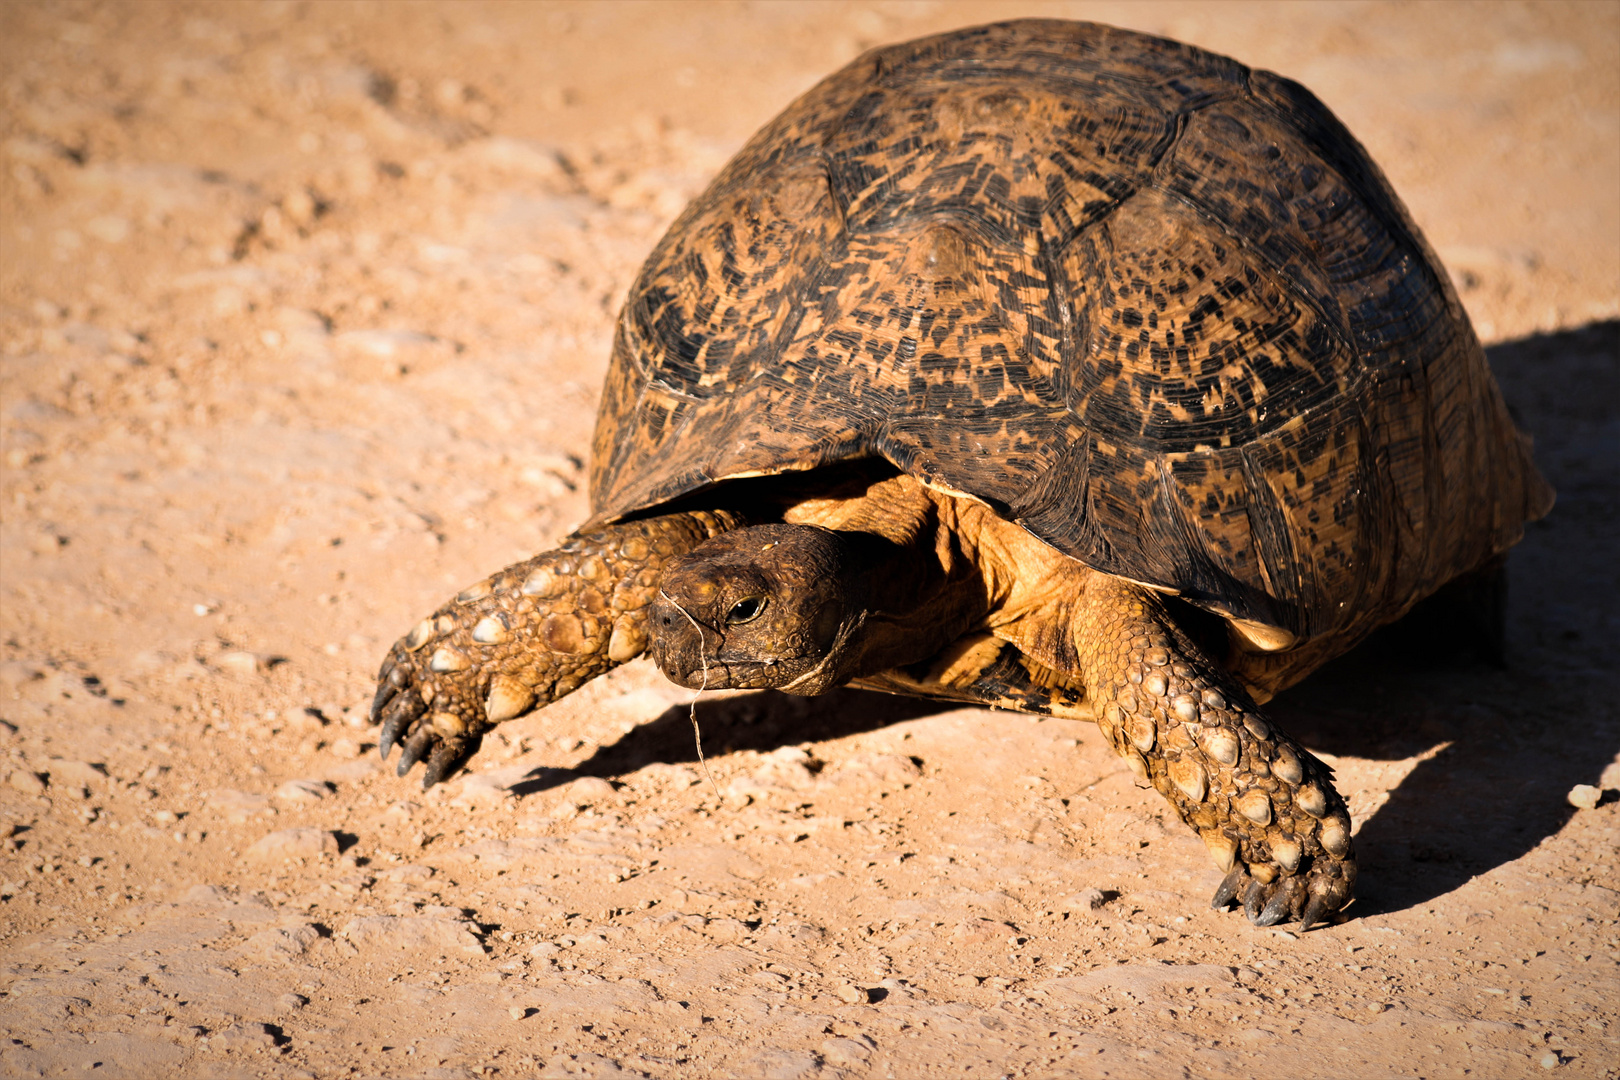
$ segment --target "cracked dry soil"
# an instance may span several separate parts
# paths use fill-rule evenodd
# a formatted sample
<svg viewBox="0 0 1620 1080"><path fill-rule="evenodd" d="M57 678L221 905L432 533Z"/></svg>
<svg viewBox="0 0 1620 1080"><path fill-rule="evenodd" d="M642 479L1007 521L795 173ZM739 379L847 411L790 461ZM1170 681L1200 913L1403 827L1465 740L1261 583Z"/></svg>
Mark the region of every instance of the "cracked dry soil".
<svg viewBox="0 0 1620 1080"><path fill-rule="evenodd" d="M0 392L4 429L0 514L0 1076L1433 1076L1620 1076L1616 558L1620 447L1620 21L1616 5L468 4L12 3L0 7ZM1355 816L1363 880L1348 922L1297 937L1207 909L1219 874L1153 791L1140 791L1093 727L841 691L816 700L747 694L707 696L697 707L721 798L700 781L681 692L639 662L492 736L470 773L426 794L379 765L363 712L385 646L454 588L548 545L586 516L582 465L616 308L641 259L683 204L761 122L866 46L1015 14L1097 18L1190 41L1302 80L1372 149L1451 270L1560 501L1514 552L1509 666L1488 669L1417 624L1390 631L1285 696L1273 713L1336 769ZM1602 791L1585 810L1565 799L1575 784Z"/></svg>

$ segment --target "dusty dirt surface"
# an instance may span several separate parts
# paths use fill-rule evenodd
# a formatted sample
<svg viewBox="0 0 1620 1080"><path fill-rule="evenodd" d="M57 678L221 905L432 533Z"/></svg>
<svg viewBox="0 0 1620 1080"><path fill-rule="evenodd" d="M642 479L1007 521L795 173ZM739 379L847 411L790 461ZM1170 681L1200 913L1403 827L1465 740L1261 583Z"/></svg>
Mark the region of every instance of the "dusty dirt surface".
<svg viewBox="0 0 1620 1080"><path fill-rule="evenodd" d="M66 4L0 4L0 336L4 431L0 542L0 1075L184 1076L1620 1076L1616 541L1620 520L1620 6L919 3L915 5ZM1363 885L1346 922L1298 937L1207 908L1220 875L1156 794L1139 789L1093 727L842 691L820 699L714 694L697 706L721 798L701 779L681 692L640 661L491 737L469 773L425 794L378 763L364 711L384 648L454 589L550 544L585 516L584 454L616 309L643 255L732 150L795 95L869 46L1019 13L1093 18L1184 39L1305 81L1367 142L1452 272L1560 501L1514 553L1508 668L1490 669L1423 626L1386 634L1279 700L1272 712L1335 768L1356 818Z"/></svg>

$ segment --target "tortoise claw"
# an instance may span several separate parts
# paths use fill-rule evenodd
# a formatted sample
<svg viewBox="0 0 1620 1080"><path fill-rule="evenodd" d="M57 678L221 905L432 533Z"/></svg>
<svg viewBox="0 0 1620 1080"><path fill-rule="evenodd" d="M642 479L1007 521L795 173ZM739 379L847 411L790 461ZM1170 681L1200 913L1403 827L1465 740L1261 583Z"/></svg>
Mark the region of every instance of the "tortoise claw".
<svg viewBox="0 0 1620 1080"><path fill-rule="evenodd" d="M466 738L452 738L443 740L434 746L428 758L423 779L423 791L427 790L456 772L477 752L482 740L478 735Z"/></svg>
<svg viewBox="0 0 1620 1080"><path fill-rule="evenodd" d="M423 714L426 708L419 695L412 689L396 697L383 717L378 749L382 759L386 761L393 746L407 736L411 727Z"/></svg>
<svg viewBox="0 0 1620 1080"><path fill-rule="evenodd" d="M1251 923L1258 925L1267 896L1265 886L1257 880L1251 882L1243 896L1243 911Z"/></svg>
<svg viewBox="0 0 1620 1080"><path fill-rule="evenodd" d="M1290 883L1284 882L1277 887L1257 917L1251 920L1256 927L1269 927L1285 920L1291 913L1295 890Z"/></svg>
<svg viewBox="0 0 1620 1080"><path fill-rule="evenodd" d="M1225 910L1237 895L1246 876L1246 869L1239 863L1233 867L1217 889L1211 900L1211 908L1215 910Z"/></svg>
<svg viewBox="0 0 1620 1080"><path fill-rule="evenodd" d="M1327 900L1322 896L1313 894L1307 905L1301 920L1301 934L1307 932L1320 923L1324 922L1329 913Z"/></svg>
<svg viewBox="0 0 1620 1080"><path fill-rule="evenodd" d="M369 715L372 723L377 723L386 709L392 702L399 692L386 678L380 677L378 688L371 705Z"/></svg>
<svg viewBox="0 0 1620 1080"><path fill-rule="evenodd" d="M406 689L411 683L411 677L407 667L408 661L397 644L390 652L382 664L377 677L378 685L370 710L370 716L373 723L377 723L388 706L401 691Z"/></svg>
<svg viewBox="0 0 1620 1080"><path fill-rule="evenodd" d="M415 729L402 747L402 755L396 770L396 776L404 777L410 770L430 749L434 742L434 735L431 729L426 726L420 726Z"/></svg>

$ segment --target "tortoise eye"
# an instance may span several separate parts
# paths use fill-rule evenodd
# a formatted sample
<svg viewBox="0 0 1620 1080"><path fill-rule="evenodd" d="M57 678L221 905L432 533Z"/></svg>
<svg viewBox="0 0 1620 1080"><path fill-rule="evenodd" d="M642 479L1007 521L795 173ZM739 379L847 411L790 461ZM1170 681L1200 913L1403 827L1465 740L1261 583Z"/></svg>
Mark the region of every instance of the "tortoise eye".
<svg viewBox="0 0 1620 1080"><path fill-rule="evenodd" d="M737 625L749 622L756 618L765 609L767 602L767 597L760 595L746 597L737 602L727 614L726 621L728 625Z"/></svg>

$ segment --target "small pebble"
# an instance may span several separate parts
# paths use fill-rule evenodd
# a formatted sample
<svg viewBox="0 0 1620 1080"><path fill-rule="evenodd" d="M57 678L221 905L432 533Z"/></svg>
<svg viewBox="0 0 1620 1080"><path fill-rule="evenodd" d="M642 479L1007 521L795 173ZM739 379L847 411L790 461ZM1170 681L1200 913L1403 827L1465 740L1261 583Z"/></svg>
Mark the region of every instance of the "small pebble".
<svg viewBox="0 0 1620 1080"><path fill-rule="evenodd" d="M267 671L271 665L269 658L260 654L246 651L230 651L220 655L216 661L220 667L242 674L253 674Z"/></svg>
<svg viewBox="0 0 1620 1080"><path fill-rule="evenodd" d="M1540 1067L1546 1070L1551 1070L1556 1068L1562 1063L1558 1053L1550 1052L1541 1057L1539 1061Z"/></svg>
<svg viewBox="0 0 1620 1080"><path fill-rule="evenodd" d="M610 782L599 777L582 777L569 784L565 790L567 798L577 807L586 807L612 800L616 791Z"/></svg>
<svg viewBox="0 0 1620 1080"><path fill-rule="evenodd" d="M1080 912L1087 912L1101 909L1107 901L1103 892L1095 888L1086 888L1064 900L1062 905L1066 910Z"/></svg>
<svg viewBox="0 0 1620 1080"><path fill-rule="evenodd" d="M76 760L51 759L47 764L47 771L52 784L60 784L66 787L71 786L77 791L85 790L93 783L97 783L107 780L107 774L104 766Z"/></svg>
<svg viewBox="0 0 1620 1080"><path fill-rule="evenodd" d="M1385 1011L1386 1006L1382 1003L1369 1003L1366 1007L1366 1011L1370 1013L1380 1013Z"/></svg>
<svg viewBox="0 0 1620 1080"><path fill-rule="evenodd" d="M527 1009L522 1007L514 1007L509 1008L508 1013L513 1020L523 1020L527 1015Z"/></svg>
<svg viewBox="0 0 1620 1080"><path fill-rule="evenodd" d="M1579 809L1595 809L1601 801L1603 793L1601 789L1593 785L1579 784L1571 788L1567 795L1567 801L1573 806Z"/></svg>
<svg viewBox="0 0 1620 1080"><path fill-rule="evenodd" d="M308 828L297 828L270 833L253 844L246 852L247 858L268 862L275 862L290 858L312 858L325 854L338 855L339 846L335 834L327 831Z"/></svg>
<svg viewBox="0 0 1620 1080"><path fill-rule="evenodd" d="M359 758L364 751L363 746L354 740L346 737L338 737L329 748L329 753L336 757L351 760Z"/></svg>
<svg viewBox="0 0 1620 1080"><path fill-rule="evenodd" d="M21 769L12 772L8 778L9 785L15 790L27 796L39 796L45 794L46 786L43 780L36 774L29 770Z"/></svg>
<svg viewBox="0 0 1620 1080"><path fill-rule="evenodd" d="M331 792L326 782L310 779L293 779L282 784L274 793L275 798L288 802L313 802L322 800Z"/></svg>
<svg viewBox="0 0 1620 1080"><path fill-rule="evenodd" d="M835 995L842 1000L850 1004L863 1003L867 1001L867 995L863 989L847 983L838 987L835 991Z"/></svg>

